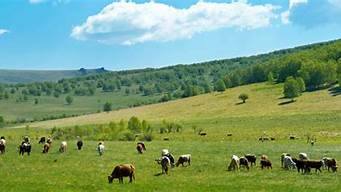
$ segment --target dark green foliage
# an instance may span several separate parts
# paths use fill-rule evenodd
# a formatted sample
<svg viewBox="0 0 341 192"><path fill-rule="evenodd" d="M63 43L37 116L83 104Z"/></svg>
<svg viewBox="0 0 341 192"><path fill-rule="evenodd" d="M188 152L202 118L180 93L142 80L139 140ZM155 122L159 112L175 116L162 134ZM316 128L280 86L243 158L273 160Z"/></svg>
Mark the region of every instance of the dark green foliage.
<svg viewBox="0 0 341 192"><path fill-rule="evenodd" d="M106 102L103 107L103 111L108 112L112 110L112 104L110 102Z"/></svg>
<svg viewBox="0 0 341 192"><path fill-rule="evenodd" d="M242 100L243 103L245 103L248 98L249 100L249 96L247 94L243 93L241 94L240 94L238 98L241 100Z"/></svg>
<svg viewBox="0 0 341 192"><path fill-rule="evenodd" d="M142 125L138 118L134 116L130 118L128 122L128 128L131 132L136 133L141 133L142 129Z"/></svg>
<svg viewBox="0 0 341 192"><path fill-rule="evenodd" d="M272 72L269 72L267 76L267 79L268 83L272 84L273 82L274 84L275 80Z"/></svg>
<svg viewBox="0 0 341 192"><path fill-rule="evenodd" d="M34 100L34 104L37 105L39 102L38 98L35 98Z"/></svg>
<svg viewBox="0 0 341 192"><path fill-rule="evenodd" d="M297 97L301 95L301 89L299 84L296 79L291 76L285 80L284 86L284 90L283 93L286 98L289 98L293 100Z"/></svg>
<svg viewBox="0 0 341 192"><path fill-rule="evenodd" d="M65 100L69 106L70 105L72 104L74 99L73 98L72 96L68 95L69 96L66 96Z"/></svg>
<svg viewBox="0 0 341 192"><path fill-rule="evenodd" d="M306 90L306 86L304 81L303 78L299 77L297 79L296 77L297 84L298 82L299 89L301 93L305 91Z"/></svg>
<svg viewBox="0 0 341 192"><path fill-rule="evenodd" d="M225 91L226 87L225 88L225 84L223 80L219 80L215 83L214 90L220 92L221 92Z"/></svg>
<svg viewBox="0 0 341 192"><path fill-rule="evenodd" d="M4 116L0 116L0 127L3 127L5 123L5 121L3 117Z"/></svg>

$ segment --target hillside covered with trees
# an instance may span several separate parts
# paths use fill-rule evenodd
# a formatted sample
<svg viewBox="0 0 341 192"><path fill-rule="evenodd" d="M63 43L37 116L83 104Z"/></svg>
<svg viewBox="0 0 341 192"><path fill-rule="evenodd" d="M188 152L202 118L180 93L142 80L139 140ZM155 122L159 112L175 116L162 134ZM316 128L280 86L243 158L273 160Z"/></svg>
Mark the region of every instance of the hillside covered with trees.
<svg viewBox="0 0 341 192"><path fill-rule="evenodd" d="M6 115L4 109L0 111L0 114L4 114L5 121L9 119L13 122L37 121L58 118L86 113L92 113L103 110L103 105L109 103L111 109L124 108L166 101L193 96L214 91L223 91L230 88L248 84L268 81L272 83L281 83L287 80L300 82L298 93L292 94L285 94L285 96L291 95L298 96L301 91L311 91L331 87L341 79L341 40L327 42L304 46L248 57L241 57L232 59L218 60L189 65L178 65L157 69L144 69L101 73L75 78L65 78L56 82L50 81L21 84L0 84L0 105L13 106L8 103L13 103L16 107L32 105L44 105L44 102L55 103L57 107L48 116L39 114L34 115L22 113L23 116ZM79 106L91 103L97 103L79 110L72 110L66 106L75 105L80 100ZM50 105L51 109L55 105Z"/></svg>

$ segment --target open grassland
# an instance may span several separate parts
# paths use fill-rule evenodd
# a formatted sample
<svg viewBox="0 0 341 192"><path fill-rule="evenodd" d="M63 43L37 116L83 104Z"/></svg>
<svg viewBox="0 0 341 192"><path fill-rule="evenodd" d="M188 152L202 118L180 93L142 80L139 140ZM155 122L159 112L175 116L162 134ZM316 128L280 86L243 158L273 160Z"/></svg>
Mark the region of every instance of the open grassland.
<svg viewBox="0 0 341 192"><path fill-rule="evenodd" d="M54 126L61 127L79 125L107 123L111 121L118 121L122 119L126 120L133 116L153 122L157 122L163 119L181 121L199 121L205 119L209 120L216 119L228 119L226 120L240 119L244 121L248 119L252 119L261 120L256 124L262 124L262 119L273 119L280 118L284 119L297 116L324 116L327 118L339 118L341 111L341 101L340 96L332 96L328 90L324 90L312 92L306 92L293 103L285 104L287 100L282 98L282 84L272 85L263 84L254 84L230 89L222 93L214 93L196 96L190 98L172 101L165 103L156 104L114 111L107 113L100 113L70 118L27 124L31 127L50 128ZM238 95L242 93L247 93L251 98L244 104L239 104Z"/></svg>
<svg viewBox="0 0 341 192"><path fill-rule="evenodd" d="M0 183L2 191L340 191L341 181L339 173L333 173L323 170L322 174L313 172L307 175L303 175L294 171L285 171L280 168L280 154L285 151L296 155L302 151L307 152L312 159L319 159L324 155L331 156L341 160L340 140L334 143L320 143L313 147L299 140L295 141L261 142L247 140L237 141L206 141L206 137L196 141L173 141L165 142L159 141L147 143L147 152L142 155L137 154L134 142L105 142L107 149L103 157L98 156L95 150L96 142L85 142L84 150L77 152L75 141L69 141L69 149L64 155L57 152L59 141L54 141L50 154L42 154L40 146L34 142L32 155L22 157L17 154L15 143L9 143L7 154L0 156ZM251 152L258 155L267 154L274 164L272 170L261 170L258 164L249 171L243 170L236 172L228 172L227 167L231 154L241 155ZM192 153L192 165L188 167L179 167L170 170L170 174L157 176L162 170L154 160L159 157L162 148L168 148L177 156L181 154ZM111 173L114 165L122 163L133 163L136 167L136 181L132 184L127 184L127 178L124 185L120 185L117 180L112 184L107 184L107 175Z"/></svg>
<svg viewBox="0 0 341 192"><path fill-rule="evenodd" d="M305 93L294 104L278 105L286 100L281 98L281 85L254 84L228 90L220 94L214 93L166 103L128 109L59 120L34 123L26 127L26 124L21 127L1 129L0 135L6 136L8 144L8 152L4 155L0 155L0 179L1 190L8 191L277 191L341 191L341 181L340 172L332 173L324 170L320 173L302 174L295 171L286 171L280 168L280 155L285 151L297 157L299 152L306 152L311 159L320 159L325 156L332 157L341 162L341 101L340 96L332 96L327 90ZM65 128L81 125L108 123L122 119L128 119L134 115L150 122L153 129L154 141L146 142L147 152L142 155L137 154L135 142L111 141L105 141L106 150L104 156L100 157L95 150L98 141L85 141L84 151L76 151L76 141L72 139L68 140L68 150L64 155L58 152L60 141L55 139L50 154L42 154L42 146L37 144L39 136L49 136L51 127ZM248 171L228 172L227 168L231 155L235 154L241 156L247 153L255 153L258 157L263 154L268 155L273 164L273 170L261 170L257 160L257 166ZM160 150L167 147L176 157L182 154L192 153L192 165L188 167L180 167L171 169L170 174L157 176L161 171L160 167L154 160L160 156ZM124 185L120 185L117 180L111 185L107 183L107 175L111 173L114 165L122 163L133 163L136 167L136 181L132 184L127 184L127 178ZM32 156L18 156L17 147L23 134L32 137L33 149ZM183 125L183 131L179 133L159 134L162 119L179 122ZM249 94L250 98L246 104L239 104L238 95L243 92ZM264 134L270 137L274 137L275 141L259 142L258 138ZM306 135L314 136L317 140L314 147L307 143ZM206 132L207 136L201 137L192 129L193 125ZM288 140L289 135L293 135L299 139L293 140ZM170 141L162 141L166 136ZM227 132L233 135L228 137Z"/></svg>
<svg viewBox="0 0 341 192"><path fill-rule="evenodd" d="M79 115L83 114L96 113L103 110L103 106L106 101L112 103L112 109L126 108L133 105L137 103L154 103L160 99L160 95L149 96L147 97L140 94L130 95L126 95L123 91L119 92L104 92L98 91L95 95L91 96L73 96L73 103L70 105L67 104L65 100L66 95L62 95L58 98L51 96L44 96L36 97L30 96L27 101L16 102L17 96L19 95L15 94L8 99L0 100L0 115L4 117L6 121L11 121L19 119L25 119L29 120L36 119L40 119L44 117L59 116L64 114L68 116L73 115ZM35 98L38 98L38 104L33 103Z"/></svg>

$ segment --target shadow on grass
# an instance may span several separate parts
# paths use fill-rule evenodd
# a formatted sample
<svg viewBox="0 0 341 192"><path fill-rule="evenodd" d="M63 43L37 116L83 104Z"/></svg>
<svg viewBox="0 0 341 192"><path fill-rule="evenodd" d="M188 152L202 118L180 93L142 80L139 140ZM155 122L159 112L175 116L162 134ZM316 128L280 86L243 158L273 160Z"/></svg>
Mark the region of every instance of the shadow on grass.
<svg viewBox="0 0 341 192"><path fill-rule="evenodd" d="M160 176L164 174L162 173L156 173L158 174L154 174L154 176Z"/></svg>
<svg viewBox="0 0 341 192"><path fill-rule="evenodd" d="M341 95L341 87L339 86L337 87L333 87L329 89L328 88L329 93L333 96L336 96Z"/></svg>
<svg viewBox="0 0 341 192"><path fill-rule="evenodd" d="M279 105L285 105L296 102L294 100L290 100L288 101L284 101L278 104Z"/></svg>
<svg viewBox="0 0 341 192"><path fill-rule="evenodd" d="M240 105L245 104L243 102L239 102L234 105Z"/></svg>

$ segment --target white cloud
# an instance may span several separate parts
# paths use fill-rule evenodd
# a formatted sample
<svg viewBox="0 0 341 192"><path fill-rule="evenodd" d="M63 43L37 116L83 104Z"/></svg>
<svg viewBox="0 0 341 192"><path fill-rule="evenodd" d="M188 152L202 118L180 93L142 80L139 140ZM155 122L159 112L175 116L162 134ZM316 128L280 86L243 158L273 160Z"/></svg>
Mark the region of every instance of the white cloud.
<svg viewBox="0 0 341 192"><path fill-rule="evenodd" d="M180 39L186 39L190 38L194 35L200 33L228 27L249 30L268 26L276 16L274 12L278 7L269 4L263 5L251 5L245 0L233 1L230 3L217 3L200 1L186 9L178 9L168 5L152 1L140 4L130 1L122 1L112 3L103 8L98 14L88 17L86 21L82 24L74 27L71 34L72 37L78 40L95 40L100 42L109 44L116 43L128 45L151 41L170 41Z"/></svg>
<svg viewBox="0 0 341 192"><path fill-rule="evenodd" d="M292 8L299 5L300 4L304 4L308 3L308 0L289 0L289 9L293 9Z"/></svg>
<svg viewBox="0 0 341 192"><path fill-rule="evenodd" d="M281 13L281 20L283 24L287 24L291 23L290 20L290 16L293 8L300 5L301 4L307 4L308 2L308 0L289 0L289 8L288 10ZM331 1L341 1L341 0L328 0Z"/></svg>
<svg viewBox="0 0 341 192"><path fill-rule="evenodd" d="M341 0L328 0L328 2L334 6L339 7L340 9L341 5Z"/></svg>
<svg viewBox="0 0 341 192"><path fill-rule="evenodd" d="M6 33L9 33L10 31L6 29L0 29L0 36Z"/></svg>

